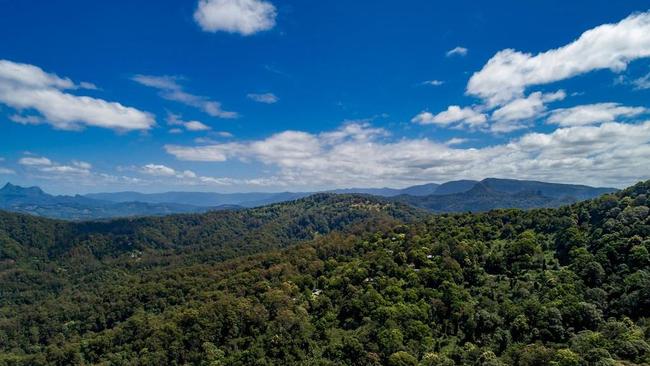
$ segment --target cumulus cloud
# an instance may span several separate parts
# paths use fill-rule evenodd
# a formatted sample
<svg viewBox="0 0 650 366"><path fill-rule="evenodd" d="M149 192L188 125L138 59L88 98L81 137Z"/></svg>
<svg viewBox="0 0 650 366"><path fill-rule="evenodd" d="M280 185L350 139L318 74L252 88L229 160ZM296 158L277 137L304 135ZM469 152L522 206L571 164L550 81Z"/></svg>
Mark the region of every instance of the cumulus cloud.
<svg viewBox="0 0 650 366"><path fill-rule="evenodd" d="M181 126L188 131L206 131L211 130L211 127L199 121L194 120L190 121L186 121L182 120L180 116L172 113L168 113L167 120L167 124L171 126ZM170 133L180 133L183 131L179 128L175 127L169 130Z"/></svg>
<svg viewBox="0 0 650 366"><path fill-rule="evenodd" d="M159 183L159 179L165 179L173 183L182 185L205 186L222 186L245 185L264 186L276 181L272 179L238 179L227 177L215 177L199 175L193 171L189 170L177 170L168 166L160 164L155 164L151 163L138 168L136 167L127 168L126 170L136 170L142 174L155 177Z"/></svg>
<svg viewBox="0 0 650 366"><path fill-rule="evenodd" d="M446 56L449 57L458 55L459 56L466 56L468 52L468 49L464 47L458 46L446 52Z"/></svg>
<svg viewBox="0 0 650 366"><path fill-rule="evenodd" d="M83 89L95 89L94 85L84 82L77 84L67 78L62 78L54 74L45 72L37 66L5 60L0 60L0 102L20 112L9 118L15 122L26 124L47 123L59 129L72 130L78 130L88 126L100 127L124 131L150 129L155 123L153 116L146 112L114 102L109 102L98 98L74 95L69 91Z"/></svg>
<svg viewBox="0 0 650 366"><path fill-rule="evenodd" d="M222 118L238 118L238 113L223 110L220 102L211 100L207 97L195 95L185 92L179 82L182 78L172 76L134 75L132 80L142 85L150 87L159 90L160 96L165 99L178 102L201 110L211 116Z"/></svg>
<svg viewBox="0 0 650 366"><path fill-rule="evenodd" d="M168 153L173 155L180 160L193 161L216 162L226 161L227 157L225 152L235 150L239 145L236 144L231 146L223 144L216 144L212 145L199 146L191 147L187 147L175 145L166 145L165 149Z"/></svg>
<svg viewBox="0 0 650 366"><path fill-rule="evenodd" d="M473 108L450 106L447 111L437 115L425 112L414 118L414 123L435 124L457 128L463 127L476 128L471 124L455 124L445 122L457 120L454 116L475 111L480 114L491 113L481 130L496 133L508 133L530 127L535 120L545 115L548 109L547 104L565 98L565 92L545 93L538 91L527 93L527 88L551 83L567 79L596 70L608 69L614 72L620 72L626 69L628 64L637 59L650 57L650 12L632 14L618 23L601 25L586 31L575 41L560 47L536 54L526 53L510 49L505 49L496 53L482 68L471 76L466 88L466 94L480 99L481 103ZM576 118L575 113L605 113L602 106L597 112L594 108L570 111L559 111L549 122L568 126L557 121L572 113L571 118ZM647 76L626 82L633 85L639 90L650 86ZM598 117L600 122L615 120ZM587 124L596 122L583 122Z"/></svg>
<svg viewBox="0 0 650 366"><path fill-rule="evenodd" d="M201 122L197 121L189 121L184 124L184 125L187 130L192 131L203 131L210 130L211 128Z"/></svg>
<svg viewBox="0 0 650 366"><path fill-rule="evenodd" d="M46 157L29 156L19 159L18 163L29 169L43 173L67 175L91 175L92 165L89 163L81 161L72 161L67 164L61 164L53 161Z"/></svg>
<svg viewBox="0 0 650 366"><path fill-rule="evenodd" d="M546 103L564 99L567 95L561 90L554 93L549 93L533 92L526 97L513 100L493 112L491 116L493 123L490 127L490 131L498 133L505 133L529 127L532 121L537 118L546 111Z"/></svg>
<svg viewBox="0 0 650 366"><path fill-rule="evenodd" d="M250 99L257 102L262 103L269 104L273 104L279 101L278 97L272 93L264 93L262 94L250 93L246 96Z"/></svg>
<svg viewBox="0 0 650 366"><path fill-rule="evenodd" d="M234 135L232 133L225 131L219 131L215 133L217 134L216 135L220 137L227 138L232 138Z"/></svg>
<svg viewBox="0 0 650 366"><path fill-rule="evenodd" d="M19 164L27 166L48 166L52 165L52 161L50 159L43 157L24 157L20 159L19 160Z"/></svg>
<svg viewBox="0 0 650 366"><path fill-rule="evenodd" d="M467 86L467 94L481 98L491 105L501 105L513 99L522 97L526 88L530 86L546 84L566 79L595 70L608 69L617 72L624 71L630 61L650 56L650 11L631 15L616 24L605 24L586 31L575 41L564 46L534 55L510 49L500 51L488 61L486 65L471 77Z"/></svg>
<svg viewBox="0 0 650 366"><path fill-rule="evenodd" d="M624 106L618 103L595 103L597 104L580 105L573 107L553 110L547 120L548 123L563 126L573 126L597 124L617 121L622 118L626 118L635 117L649 112L648 108L640 107L634 107Z"/></svg>
<svg viewBox="0 0 650 366"><path fill-rule="evenodd" d="M261 0L200 0L197 8L194 14L194 19L204 31L211 32L215 32L222 31L232 33L237 33L246 36L259 32L269 30L275 26L276 8L269 2Z"/></svg>
<svg viewBox="0 0 650 366"><path fill-rule="evenodd" d="M175 170L171 168L164 165L154 164L148 164L144 166L143 166L141 170L142 173L150 175L159 176L173 176L176 174Z"/></svg>
<svg viewBox="0 0 650 366"><path fill-rule="evenodd" d="M404 185L412 183L461 179L479 179L492 176L592 184L608 184L622 186L647 178L646 174L650 169L650 122L630 124L612 122L596 126L578 126L558 129L550 133L529 133L501 144L484 146L480 148L456 148L453 143L441 143L426 139L393 139L369 125L347 125L333 131L316 134L300 131L285 131L270 136L265 139L198 146L166 146L167 152L182 160L213 162L236 160L244 162L260 162L277 170L274 176L276 181L294 187L324 187Z"/></svg>
<svg viewBox="0 0 650 366"><path fill-rule="evenodd" d="M92 166L88 163L84 162L75 161L68 165L55 164L48 166L43 166L39 168L40 171L49 173L66 174L72 174L87 175L91 173Z"/></svg>
<svg viewBox="0 0 650 366"><path fill-rule="evenodd" d="M465 127L472 128L478 127L486 123L487 119L486 115L470 107L461 107L456 105L452 105L447 108L448 109L435 115L429 112L422 112L411 119L411 122L423 125L427 125L431 124L441 126Z"/></svg>

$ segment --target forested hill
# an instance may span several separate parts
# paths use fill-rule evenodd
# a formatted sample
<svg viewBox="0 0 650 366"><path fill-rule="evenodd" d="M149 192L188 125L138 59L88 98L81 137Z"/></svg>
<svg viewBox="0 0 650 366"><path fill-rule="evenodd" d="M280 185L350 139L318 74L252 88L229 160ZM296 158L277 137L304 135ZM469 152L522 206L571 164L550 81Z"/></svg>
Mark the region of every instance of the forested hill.
<svg viewBox="0 0 650 366"><path fill-rule="evenodd" d="M603 194L615 192L617 190L610 188L598 188L586 186L548 183L543 182L488 178L479 182L467 181L450 182L437 188L441 192L453 192L453 189L459 189L454 193L436 193L418 197L408 194L398 195L392 198L395 202L401 202L433 212L438 213L467 212L479 212L502 208L518 208L522 209L558 207L579 201L596 197ZM470 184L474 184L466 190L460 192Z"/></svg>
<svg viewBox="0 0 650 366"><path fill-rule="evenodd" d="M557 209L499 210L476 214L433 215L417 219L419 213L365 197L320 195L291 203L238 213L251 217L238 221L229 212L88 224L71 224L6 213L1 217L0 240L4 255L0 280L0 364L23 365L60 364L181 365L650 365L650 181L619 192ZM258 247L280 247L297 241L278 241L276 237L313 239L299 245L219 262L217 252L234 249L228 242ZM315 224L322 217L327 225ZM415 221L398 223L395 218Z"/></svg>
<svg viewBox="0 0 650 366"><path fill-rule="evenodd" d="M98 260L117 257L126 253L168 251L190 255L199 255L202 262L208 259L222 259L269 249L279 248L334 231L364 230L384 221L408 222L423 216L423 212L408 206L369 196L322 194L316 194L306 198L252 209L216 211L200 214L185 214L160 217L128 218L106 221L68 222L34 217L0 211L0 260L9 263L34 259L63 261L80 256L90 260Z"/></svg>

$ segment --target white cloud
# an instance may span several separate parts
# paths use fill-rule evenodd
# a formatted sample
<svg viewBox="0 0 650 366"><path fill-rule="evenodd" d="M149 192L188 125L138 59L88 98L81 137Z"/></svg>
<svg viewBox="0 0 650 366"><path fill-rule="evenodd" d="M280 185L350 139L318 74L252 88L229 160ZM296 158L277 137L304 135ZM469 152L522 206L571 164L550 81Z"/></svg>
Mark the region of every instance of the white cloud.
<svg viewBox="0 0 650 366"><path fill-rule="evenodd" d="M86 163L78 163L76 162L71 165L59 165L45 166L38 169L42 172L62 174L76 174L85 175L90 174L90 166Z"/></svg>
<svg viewBox="0 0 650 366"><path fill-rule="evenodd" d="M599 69L609 69L615 72L624 71L630 61L650 56L650 11L632 15L615 24L605 24L586 31L576 41L564 46L534 55L509 49L502 50L492 57L483 68L472 76L467 86L467 93L484 99L491 106L503 104L513 99L522 97L526 88L533 85L547 84Z"/></svg>
<svg viewBox="0 0 650 366"><path fill-rule="evenodd" d="M446 56L449 57L457 55L460 56L466 56L468 52L468 49L464 47L458 46L446 52Z"/></svg>
<svg viewBox="0 0 650 366"><path fill-rule="evenodd" d="M197 121L189 121L184 124L185 128L190 131L203 131L210 130L211 128L201 122Z"/></svg>
<svg viewBox="0 0 650 366"><path fill-rule="evenodd" d="M92 164L81 161L72 161L68 164L61 164L53 161L46 157L40 157L29 156L19 159L18 163L29 169L32 169L39 172L51 174L72 175L91 175Z"/></svg>
<svg viewBox="0 0 650 366"><path fill-rule="evenodd" d="M299 131L286 131L258 140L197 146L166 146L167 151L181 160L221 162L234 159L246 162L259 162L278 170L270 179L269 184L314 188L323 187L405 185L413 183L459 179L479 179L491 176L591 184L626 185L646 178L650 167L650 121L636 124L608 123L597 126L585 126L561 128L551 133L530 133L502 144L485 146L480 148L457 148L449 146L461 140L439 143L426 139L391 139L385 134L379 133L369 125L347 125L334 131L315 134Z"/></svg>
<svg viewBox="0 0 650 366"><path fill-rule="evenodd" d="M15 171L12 170L7 168L0 167L0 175L11 175L15 174Z"/></svg>
<svg viewBox="0 0 650 366"><path fill-rule="evenodd" d="M436 86L440 86L444 84L444 81L433 79L435 80L431 80L425 81L421 84L423 85Z"/></svg>
<svg viewBox="0 0 650 366"><path fill-rule="evenodd" d="M649 112L648 108L640 107L635 107L623 106L618 103L595 103L597 104L581 105L573 107L553 110L547 120L548 123L555 124L562 126L573 126L597 124L601 123L618 121L621 118L626 118L635 117Z"/></svg>
<svg viewBox="0 0 650 366"><path fill-rule="evenodd" d="M422 112L411 119L411 122L424 125L432 124L440 126L464 127L475 128L487 123L487 118L484 114L469 107L462 107L453 105L446 108L448 109L435 115L429 112Z"/></svg>
<svg viewBox="0 0 650 366"><path fill-rule="evenodd" d="M151 184L156 183L160 183L160 179L179 185L190 185L195 186L199 185L208 186L212 186L255 185L253 186L267 185L270 180L258 179L238 179L227 177L219 177L201 176L190 170L177 170L165 165L152 163L139 167L128 167L122 169L129 170L135 170L145 175L156 177L156 181L142 181Z"/></svg>
<svg viewBox="0 0 650 366"><path fill-rule="evenodd" d="M24 157L20 159L19 160L19 164L27 166L48 166L52 165L52 161L49 159L45 157Z"/></svg>
<svg viewBox="0 0 650 366"><path fill-rule="evenodd" d="M194 19L204 31L211 32L223 31L231 33L237 33L247 36L258 32L272 29L275 25L276 11L275 7L269 2L261 0L200 0L197 8L194 14Z"/></svg>
<svg viewBox="0 0 650 366"><path fill-rule="evenodd" d="M548 93L534 92L526 97L513 100L493 112L491 116L493 123L490 127L490 131L498 133L505 133L528 127L533 120L537 118L546 111L545 103L556 101L564 99L567 95L561 90L554 93Z"/></svg>
<svg viewBox="0 0 650 366"><path fill-rule="evenodd" d="M238 118L237 112L225 111L223 110L220 102L214 101L206 97L195 95L185 92L183 88L178 81L182 78L171 76L135 75L132 80L142 85L154 88L160 90L160 96L165 99L178 102L201 110L211 116L222 118Z"/></svg>
<svg viewBox="0 0 650 366"><path fill-rule="evenodd" d="M173 155L180 160L193 161L216 162L227 160L226 152L231 148L234 148L238 145L229 146L222 144L215 144L213 145L198 146L189 148L187 147L175 145L165 145L165 149L168 153Z"/></svg>
<svg viewBox="0 0 650 366"><path fill-rule="evenodd" d="M100 127L124 131L133 130L145 130L151 128L155 123L154 119L151 114L117 103L91 97L75 95L65 91L79 89L88 89L93 84L85 83L76 84L67 78L62 78L54 74L47 73L37 66L4 60L0 60L0 103L4 104L21 112L11 117L13 121L26 124L47 123L59 129L72 130L77 130L87 126ZM37 114L21 115L30 112L36 112Z"/></svg>
<svg viewBox="0 0 650 366"><path fill-rule="evenodd" d="M143 166L141 170L143 174L158 176L175 176L177 172L173 169L164 165L154 164L148 164Z"/></svg>
<svg viewBox="0 0 650 366"><path fill-rule="evenodd" d="M269 104L273 104L279 101L278 97L272 93L264 93L262 94L250 93L246 96L250 99L257 102L262 103Z"/></svg>
<svg viewBox="0 0 650 366"><path fill-rule="evenodd" d="M650 89L650 73L646 74L646 75L636 79L632 81L632 84L635 85L636 89L642 90L649 89Z"/></svg>
<svg viewBox="0 0 650 366"><path fill-rule="evenodd" d="M456 137L450 139L443 143L448 146L460 145L469 141L469 139L465 138L456 138Z"/></svg>
<svg viewBox="0 0 650 366"><path fill-rule="evenodd" d="M171 126L180 126L184 127L187 131L206 131L211 130L211 127L199 121L185 121L181 119L179 115L171 114L173 113L168 113L167 120L167 124ZM173 128L168 132L173 133L180 133L183 131L178 128Z"/></svg>
<svg viewBox="0 0 650 366"><path fill-rule="evenodd" d="M225 131L219 131L215 133L220 137L229 138L230 138L234 136L232 133Z"/></svg>

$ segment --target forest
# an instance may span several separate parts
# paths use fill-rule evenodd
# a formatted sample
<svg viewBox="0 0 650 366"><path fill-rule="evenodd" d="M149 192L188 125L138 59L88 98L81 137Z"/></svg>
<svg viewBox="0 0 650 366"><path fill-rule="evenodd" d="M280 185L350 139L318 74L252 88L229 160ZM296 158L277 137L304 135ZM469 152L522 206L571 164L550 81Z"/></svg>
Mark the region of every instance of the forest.
<svg viewBox="0 0 650 366"><path fill-rule="evenodd" d="M563 207L528 210L504 209L480 213L433 215L402 204L368 196L323 194L254 209L96 222L65 222L12 213L0 213L0 365L388 365L392 366L475 365L650 365L650 180L621 191Z"/></svg>

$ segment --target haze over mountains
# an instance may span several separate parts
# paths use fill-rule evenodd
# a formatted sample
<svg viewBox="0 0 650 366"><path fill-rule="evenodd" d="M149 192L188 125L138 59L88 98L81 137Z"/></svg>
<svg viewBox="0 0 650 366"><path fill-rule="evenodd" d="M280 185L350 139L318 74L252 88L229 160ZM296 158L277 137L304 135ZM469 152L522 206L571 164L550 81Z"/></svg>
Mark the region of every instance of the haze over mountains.
<svg viewBox="0 0 650 366"><path fill-rule="evenodd" d="M257 207L275 203L289 201L312 195L317 192L289 192L271 193L257 192L245 193L171 192L147 194L136 192L99 193L94 194L69 196L56 196L45 193L38 187L25 188L8 183L0 191L0 209L48 217L72 220L82 220L151 215L156 216L177 213L198 213L213 210ZM441 184L431 183L399 189L387 188L356 188L332 190L327 193L346 194L361 194L378 196L434 212L452 212L485 211L497 208L521 208L554 207L596 197L617 190L613 188L598 188L586 186L507 179L488 178L481 181L467 180L452 181Z"/></svg>
<svg viewBox="0 0 650 366"><path fill-rule="evenodd" d="M152 203L132 201L128 202L110 202L90 198L79 195L71 196L55 196L46 193L38 187L22 187L7 183L0 191L0 209L9 211L25 213L40 216L72 220L82 220L133 216L160 215L178 213L204 212L208 208L176 203Z"/></svg>

